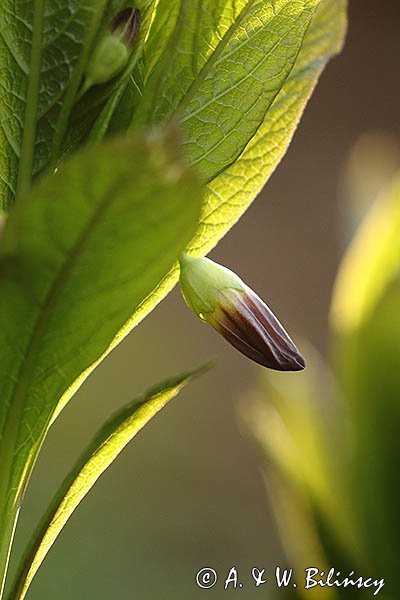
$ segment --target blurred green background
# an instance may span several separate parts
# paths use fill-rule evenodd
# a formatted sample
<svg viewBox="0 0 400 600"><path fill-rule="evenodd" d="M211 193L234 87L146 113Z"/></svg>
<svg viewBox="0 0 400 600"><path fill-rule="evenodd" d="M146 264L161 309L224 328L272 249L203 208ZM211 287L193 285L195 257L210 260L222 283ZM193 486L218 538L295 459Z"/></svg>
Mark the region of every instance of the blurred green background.
<svg viewBox="0 0 400 600"><path fill-rule="evenodd" d="M206 326L192 316L176 289L108 358L80 390L48 437L26 498L17 538L17 551L36 522L53 491L87 441L111 412L157 381L197 365L212 355L218 358L214 370L192 384L155 419L103 477L72 518L41 568L28 596L33 600L55 599L195 599L236 593L241 599L284 597L273 586L256 589L252 585L225 593L220 584L210 591L197 589L194 576L201 567L212 566L223 579L234 564L246 583L252 566L269 569L288 565L265 491L261 455L238 418L238 405L259 380L261 370L238 354ZM349 238L349 209L345 199L354 195L348 184L348 156L356 140L367 131L380 130L400 139L400 125L398 60L400 56L400 6L398 0L350 0L350 29L344 53L329 65L310 103L297 134L280 168L246 215L211 256L235 271L268 302L290 331L310 340L324 356L328 348L328 315L332 286L340 257ZM390 176L400 156L395 144L386 138L372 158L373 163L363 199Z"/></svg>

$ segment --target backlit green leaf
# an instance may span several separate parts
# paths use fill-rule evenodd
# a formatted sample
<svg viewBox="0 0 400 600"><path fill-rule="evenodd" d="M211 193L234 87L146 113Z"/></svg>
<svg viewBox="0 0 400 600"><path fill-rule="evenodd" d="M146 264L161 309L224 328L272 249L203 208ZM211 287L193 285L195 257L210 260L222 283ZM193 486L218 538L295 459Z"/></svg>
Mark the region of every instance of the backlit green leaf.
<svg viewBox="0 0 400 600"><path fill-rule="evenodd" d="M355 330L370 317L392 279L398 276L400 268L400 175L389 188L382 193L360 228L347 251L336 280L331 313L334 327L340 332L345 333Z"/></svg>
<svg viewBox="0 0 400 600"><path fill-rule="evenodd" d="M294 562L295 569L303 570L314 562L322 570L340 560L340 564L350 564L353 569L366 554L364 543L364 526L355 510L352 496L354 476L349 470L353 441L342 405L340 391L330 370L316 351L308 347L307 369L291 377L280 373L270 372L264 374L259 387L242 406L242 417L265 453L265 473L269 494L289 560Z"/></svg>
<svg viewBox="0 0 400 600"><path fill-rule="evenodd" d="M127 137L88 149L75 156L56 174L43 179L30 195L21 199L10 214L0 248L0 473L0 522L2 530L0 549L17 511L22 489L52 418L72 395L78 385L111 345L117 332L165 276L195 230L201 201L201 189L197 178L181 159L173 130L168 130L166 134L157 133L147 136Z"/></svg>
<svg viewBox="0 0 400 600"><path fill-rule="evenodd" d="M292 69L302 45L308 27L319 0L276 0L272 2L253 0L230 1L220 0L197 0L191 3L182 2L175 29L171 36L171 42L153 75L154 82L149 80L142 103L135 116L134 122L160 123L177 113L182 124L187 154L205 181L209 181L234 161L258 129L272 103Z"/></svg>
<svg viewBox="0 0 400 600"><path fill-rule="evenodd" d="M354 455L352 459L355 498L358 513L363 521L364 536L368 550L367 565L376 568L387 581L395 581L398 571L397 549L398 545L400 488L398 480L400 445L400 310L400 177L398 176L385 192L380 194L361 225L343 260L336 282L332 307L332 319L335 330L334 357L337 374L352 419L354 436ZM378 543L382 549L378 556L375 550Z"/></svg>
<svg viewBox="0 0 400 600"><path fill-rule="evenodd" d="M346 25L346 0L322 0L304 39L294 68L283 84L280 90L259 126L258 130L243 150L242 154L232 165L209 182L203 202L200 223L195 235L188 248L189 252L197 256L207 254L240 218L260 191L283 157L295 131L306 104L328 59L341 49ZM177 275L175 270L169 276L133 317L132 323L138 323L167 294L176 282ZM232 4L224 2L226 7ZM242 4L234 3L237 7Z"/></svg>
<svg viewBox="0 0 400 600"><path fill-rule="evenodd" d="M284 83L256 132L239 157L231 166L211 180L207 187L199 229L192 243L193 253L202 254L209 252L223 235L235 224L261 190L285 154L307 102L328 59L341 49L345 27L346 0L324 0L315 14L302 46L294 68Z"/></svg>
<svg viewBox="0 0 400 600"><path fill-rule="evenodd" d="M170 400L175 397L197 372L193 372L176 377L149 390L141 397L128 405L119 412L105 424L76 463L74 467L57 492L37 531L34 535L19 569L15 584L9 596L9 600L22 600L25 596L28 589L36 573L56 539L76 508L93 487L98 479L115 460L127 445L137 434Z"/></svg>

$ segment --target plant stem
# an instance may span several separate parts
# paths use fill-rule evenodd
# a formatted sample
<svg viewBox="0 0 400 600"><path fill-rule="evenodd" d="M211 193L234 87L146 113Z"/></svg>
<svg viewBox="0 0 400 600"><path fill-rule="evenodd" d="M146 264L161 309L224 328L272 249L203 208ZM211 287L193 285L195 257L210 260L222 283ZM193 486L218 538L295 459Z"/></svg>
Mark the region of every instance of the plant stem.
<svg viewBox="0 0 400 600"><path fill-rule="evenodd" d="M19 506L11 518L6 518L6 527L1 529L0 536L1 534L0 545L0 600L2 600L4 595L6 579L11 551L14 535L19 513Z"/></svg>
<svg viewBox="0 0 400 600"><path fill-rule="evenodd" d="M19 494L13 494L14 502L10 503L10 497L9 492L16 438L18 431L19 418L20 416L19 411L11 410L6 425L0 444L0 600L3 598L6 577L9 560L19 509Z"/></svg>
<svg viewBox="0 0 400 600"><path fill-rule="evenodd" d="M24 474L20 478L17 485L12 480L15 452L21 418L23 412L26 389L23 385L18 389L11 403L0 441L0 600L3 598L8 565L15 529L19 512L21 495L24 483L26 482L28 473L26 468Z"/></svg>

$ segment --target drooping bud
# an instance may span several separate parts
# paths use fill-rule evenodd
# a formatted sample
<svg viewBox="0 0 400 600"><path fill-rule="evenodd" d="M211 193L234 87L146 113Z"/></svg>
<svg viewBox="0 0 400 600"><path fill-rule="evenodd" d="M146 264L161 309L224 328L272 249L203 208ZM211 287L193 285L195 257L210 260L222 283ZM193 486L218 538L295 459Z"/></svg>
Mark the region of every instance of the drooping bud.
<svg viewBox="0 0 400 600"><path fill-rule="evenodd" d="M259 296L234 273L228 269L206 258L194 258L185 254L180 257L180 284L183 295L189 307L204 321L208 323L239 351L257 363L269 368L282 371L297 371L305 368L305 361L288 334L277 318Z"/></svg>
<svg viewBox="0 0 400 600"><path fill-rule="evenodd" d="M93 86L106 83L118 75L126 65L128 61L139 32L140 26L140 12L138 9L126 8L118 14L112 22L109 31L102 36L98 42L91 55L86 69L85 78L79 96L80 97Z"/></svg>

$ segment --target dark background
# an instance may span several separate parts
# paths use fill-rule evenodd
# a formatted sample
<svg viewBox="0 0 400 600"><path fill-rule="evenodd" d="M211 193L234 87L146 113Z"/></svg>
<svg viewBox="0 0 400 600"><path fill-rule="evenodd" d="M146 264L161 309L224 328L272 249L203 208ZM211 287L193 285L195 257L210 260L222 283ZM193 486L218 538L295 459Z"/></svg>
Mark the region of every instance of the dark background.
<svg viewBox="0 0 400 600"><path fill-rule="evenodd" d="M214 332L191 315L176 289L112 354L88 380L52 430L39 461L25 504L17 538L20 545L39 517L54 489L90 436L111 412L155 382L199 364L212 355L218 357L215 369L193 384L146 428L103 478L77 511L55 545L30 592L31 600L111 599L120 600L186 599L225 595L220 586L209 592L196 589L194 575L203 566L214 566L224 579L231 565L247 575L251 566L270 567L286 563L268 505L261 473L261 458L239 423L237 407L256 384L260 370L229 347ZM309 339L325 354L328 347L328 313L332 284L344 245L342 204L344 168L354 141L367 131L380 130L400 138L400 31L400 3L396 0L350 0L350 26L345 52L328 66L310 103L295 138L281 166L246 215L210 256L236 271L269 303L291 332ZM273 597L274 589L248 587L236 592L240 598Z"/></svg>

